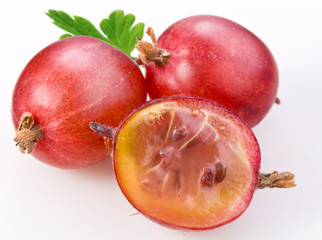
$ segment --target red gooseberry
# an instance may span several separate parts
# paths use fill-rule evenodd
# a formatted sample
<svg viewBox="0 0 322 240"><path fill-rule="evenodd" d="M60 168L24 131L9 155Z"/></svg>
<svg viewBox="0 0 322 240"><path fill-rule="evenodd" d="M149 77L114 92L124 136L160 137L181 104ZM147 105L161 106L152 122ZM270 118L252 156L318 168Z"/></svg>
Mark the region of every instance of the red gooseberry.
<svg viewBox="0 0 322 240"><path fill-rule="evenodd" d="M90 130L88 126L90 121L99 121L116 127L127 112L137 105L146 101L147 91L147 84L137 64L124 53L101 40L92 37L82 36L75 36L58 41L45 48L32 58L21 74L14 89L12 103L12 116L15 127L18 131L15 139L21 151L28 153L32 151L32 155L45 163L62 168L79 168L94 164L106 158L105 147L102 139Z"/></svg>
<svg viewBox="0 0 322 240"><path fill-rule="evenodd" d="M200 15L185 18L173 24L164 31L157 41L151 28L146 32L152 37L153 45L138 39L137 49L141 52L140 57L146 67L146 78L149 83L149 88L148 92L151 99L177 95L190 95L205 98L216 101L232 109L252 127L259 123L269 111L276 98L278 86L278 69L272 54L265 44L251 32L235 22L220 17L207 15Z"/></svg>
<svg viewBox="0 0 322 240"><path fill-rule="evenodd" d="M97 123L90 123L91 128L96 132L113 140L113 159L116 178L123 193L130 203L140 212L149 218L163 225L174 228L201 230L214 228L230 222L240 216L246 209L250 203L256 188L273 187L294 187L293 179L294 175L288 172L281 173L259 174L261 156L259 146L253 133L244 121L228 108L209 100L193 97L173 97L169 98L153 100L136 109L115 128Z"/></svg>

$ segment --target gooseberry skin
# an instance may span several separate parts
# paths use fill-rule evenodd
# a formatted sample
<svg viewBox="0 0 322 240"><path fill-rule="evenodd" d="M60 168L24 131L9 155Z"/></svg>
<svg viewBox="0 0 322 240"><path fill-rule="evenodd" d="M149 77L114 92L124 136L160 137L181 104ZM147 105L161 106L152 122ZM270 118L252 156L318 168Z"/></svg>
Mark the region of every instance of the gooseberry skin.
<svg viewBox="0 0 322 240"><path fill-rule="evenodd" d="M137 105L145 102L147 94L147 84L137 64L124 53L101 40L85 36L76 36L67 38L56 42L41 50L25 67L18 80L14 89L12 101L12 116L15 129L17 128L23 114L27 112L32 113L36 124L39 124L43 132L43 137L37 143L31 154L42 162L61 168L80 168L94 164L106 158L105 146L102 139L90 130L88 126L90 121L99 121L116 127L127 112Z"/></svg>
<svg viewBox="0 0 322 240"><path fill-rule="evenodd" d="M115 175L122 192L135 209L136 209L146 217L155 222L169 228L185 230L204 230L213 229L229 223L238 218L248 207L252 199L258 180L261 157L259 145L252 131L244 121L228 108L215 102L200 98L187 96L178 96L161 99L158 99L150 101L134 109L123 121L115 131L113 144L114 154L113 158ZM133 176L133 173L125 171L124 167L127 168L128 164L121 161L119 156L124 155L130 157L131 153L119 153L122 151L121 142L125 139L122 133L127 126L133 126L132 122L138 113L139 114L149 108L159 104L166 104L172 102L177 103L179 105L193 109L197 112L199 111L213 111L234 124L245 144L245 152L249 162L250 169L250 181L248 187L242 195L239 201L233 208L233 216L217 224L208 224L203 226L193 225L193 217L190 216L191 222L192 225L187 226L180 223L181 219L171 223L166 220L168 219L161 219L153 215L162 212L163 209L158 206L155 206L156 203L152 201L146 201L148 205L142 204L141 200L137 202L136 198L140 198L141 192L133 190L134 186L132 183L135 179L131 180L129 176ZM130 148L127 144L125 148L126 149ZM148 131L142 131L144 132L148 135ZM133 133L128 133L129 137ZM140 145L140 149L144 146ZM123 180L127 177L127 181Z"/></svg>
<svg viewBox="0 0 322 240"><path fill-rule="evenodd" d="M177 95L189 95L201 97L216 101L232 109L252 127L258 124L268 112L276 99L279 79L277 66L272 54L265 44L255 35L237 23L221 17L206 15L199 15L186 18L179 21L170 26L159 38L157 42L159 49L164 49L170 52L170 58L166 65L161 67L151 63L146 65L146 78L149 83L149 95L151 99Z"/></svg>

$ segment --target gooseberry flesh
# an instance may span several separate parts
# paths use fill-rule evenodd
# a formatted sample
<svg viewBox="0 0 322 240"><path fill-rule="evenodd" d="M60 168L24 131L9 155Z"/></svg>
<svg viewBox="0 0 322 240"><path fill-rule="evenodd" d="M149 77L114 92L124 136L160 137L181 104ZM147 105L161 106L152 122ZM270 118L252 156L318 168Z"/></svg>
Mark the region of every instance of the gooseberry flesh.
<svg viewBox="0 0 322 240"><path fill-rule="evenodd" d="M115 127L119 125L125 114L137 105L146 101L147 91L147 84L137 64L124 53L99 39L83 36L76 36L67 38L56 42L43 49L26 65L17 82L13 93L12 106L12 117L16 130L21 120L26 113L31 113L35 122L42 130L43 135L37 142L31 154L42 162L61 168L77 168L89 166L107 158L103 139L91 131L88 125L90 121L100 121ZM23 150L29 151L22 146Z"/></svg>
<svg viewBox="0 0 322 240"><path fill-rule="evenodd" d="M248 125L229 109L215 102L195 97L173 97L150 101L134 111L116 129L107 128L105 135L113 139L114 150L113 154L115 174L119 185L123 193L130 203L140 212L149 218L163 225L178 229L191 229L195 230L210 229L229 223L241 215L246 209L250 203L258 180L260 163L260 150L256 139ZM99 125L92 124L91 127L97 132L103 132L104 128Z"/></svg>
<svg viewBox="0 0 322 240"><path fill-rule="evenodd" d="M157 47L167 51L170 56L168 61L163 67L151 62L146 64L146 78L149 83L149 95L151 99L177 95L190 95L205 98L216 101L232 109L253 128L266 116L276 99L279 79L277 66L274 57L266 45L254 34L239 24L224 18L207 15L200 15L186 18L174 23L164 31L157 41Z"/></svg>

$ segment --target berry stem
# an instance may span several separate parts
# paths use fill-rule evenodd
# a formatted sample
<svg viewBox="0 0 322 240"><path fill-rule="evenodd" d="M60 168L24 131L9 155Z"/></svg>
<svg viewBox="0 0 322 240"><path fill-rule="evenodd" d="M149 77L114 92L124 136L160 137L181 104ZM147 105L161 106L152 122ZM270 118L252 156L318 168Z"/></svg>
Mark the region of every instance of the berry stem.
<svg viewBox="0 0 322 240"><path fill-rule="evenodd" d="M89 122L91 123L89 124L91 129L98 134L99 134L104 137L113 140L115 140L117 130L115 128L101 124L93 122Z"/></svg>
<svg viewBox="0 0 322 240"><path fill-rule="evenodd" d="M113 143L116 137L116 132L118 131L114 128L101 124L93 122L90 122L89 124L91 129L96 133L102 136L103 136L106 151L109 159L112 159L113 155Z"/></svg>
<svg viewBox="0 0 322 240"><path fill-rule="evenodd" d="M15 145L19 146L19 149L21 153L25 153L26 152L28 154L32 152L34 147L36 144L37 140L41 139L43 135L43 131L39 125L35 123L33 115L30 113L26 113L22 116L14 141L18 143Z"/></svg>
<svg viewBox="0 0 322 240"><path fill-rule="evenodd" d="M289 172L282 172L280 173L276 171L272 171L274 172L268 174L260 173L259 178L257 185L257 189L272 188L291 188L296 186L294 179L295 175L293 173Z"/></svg>
<svg viewBox="0 0 322 240"><path fill-rule="evenodd" d="M147 64L151 62L153 62L158 66L162 66L166 65L170 57L170 53L167 50L163 49L159 49L157 46L157 42L153 29L149 27L146 32L150 37L152 41L152 44L148 42L144 41L142 41L138 36L137 39L137 43L136 47L139 52L139 58L142 62L143 64Z"/></svg>

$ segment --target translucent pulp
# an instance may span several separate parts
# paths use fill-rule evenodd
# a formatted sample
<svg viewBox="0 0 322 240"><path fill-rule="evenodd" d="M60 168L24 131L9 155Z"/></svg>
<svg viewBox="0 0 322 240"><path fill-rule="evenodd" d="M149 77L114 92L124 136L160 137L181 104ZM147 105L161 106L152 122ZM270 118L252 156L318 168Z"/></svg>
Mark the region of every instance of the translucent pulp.
<svg viewBox="0 0 322 240"><path fill-rule="evenodd" d="M119 183L123 192L132 204L139 210L150 217L159 221L188 228L204 228L222 224L235 217L241 205L245 205L243 200L251 185L253 177L251 165L245 149L245 142L238 126L221 112L216 113L208 109L201 109L197 106L191 107L181 103L171 101L161 104L155 104L143 109L130 117L121 128L116 141L115 156L115 169Z"/></svg>

